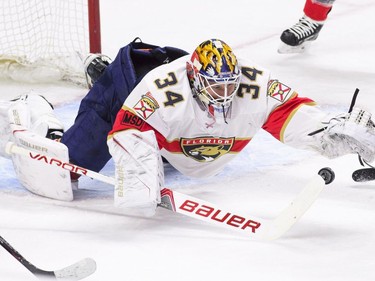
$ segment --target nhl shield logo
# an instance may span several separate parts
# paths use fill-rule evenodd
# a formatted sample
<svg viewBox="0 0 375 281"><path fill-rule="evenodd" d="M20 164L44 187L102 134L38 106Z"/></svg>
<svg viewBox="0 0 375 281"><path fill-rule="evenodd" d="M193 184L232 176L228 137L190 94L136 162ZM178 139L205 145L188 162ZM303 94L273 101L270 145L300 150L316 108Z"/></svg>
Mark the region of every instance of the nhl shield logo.
<svg viewBox="0 0 375 281"><path fill-rule="evenodd" d="M183 153L188 157L200 162L210 162L215 160L221 156L229 152L234 144L234 138L224 138L204 137L199 138L181 138L180 142Z"/></svg>

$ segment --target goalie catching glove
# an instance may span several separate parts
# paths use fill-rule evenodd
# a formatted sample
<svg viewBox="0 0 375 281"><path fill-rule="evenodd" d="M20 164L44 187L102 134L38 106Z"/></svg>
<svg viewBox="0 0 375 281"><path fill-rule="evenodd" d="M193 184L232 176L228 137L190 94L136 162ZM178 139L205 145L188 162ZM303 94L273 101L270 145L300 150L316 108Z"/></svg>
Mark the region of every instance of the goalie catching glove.
<svg viewBox="0 0 375 281"><path fill-rule="evenodd" d="M108 139L108 146L115 163L115 184L114 203L116 207L122 208L124 213L134 215L150 216L154 215L158 203L160 203L160 190L163 185L164 177L163 165L154 131L141 132L132 130L118 132Z"/></svg>
<svg viewBox="0 0 375 281"><path fill-rule="evenodd" d="M364 159L365 161L370 162L374 161L375 157L375 127L373 122L371 119L371 114L358 108L354 108L352 112L340 117L339 116L330 120L328 125L319 139L321 144L322 154L330 158L332 158L351 153L356 153Z"/></svg>

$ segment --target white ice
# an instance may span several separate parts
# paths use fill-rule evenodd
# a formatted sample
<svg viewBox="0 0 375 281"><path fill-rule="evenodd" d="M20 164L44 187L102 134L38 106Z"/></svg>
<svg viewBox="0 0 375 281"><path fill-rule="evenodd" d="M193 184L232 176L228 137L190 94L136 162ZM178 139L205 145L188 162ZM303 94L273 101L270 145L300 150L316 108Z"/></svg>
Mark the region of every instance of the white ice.
<svg viewBox="0 0 375 281"><path fill-rule="evenodd" d="M60 269L85 257L96 259L98 269L87 281L176 281L200 280L313 281L375 281L375 182L356 183L351 180L351 173L360 166L355 156L346 156L331 161L312 153L293 149L278 143L265 133L260 133L242 154L217 177L197 181L184 177L171 168L166 168L166 185L181 192L195 196L233 211L265 218L273 218L283 209L320 168L330 166L336 173L336 180L324 190L314 205L286 235L274 242L257 242L228 231L161 209L151 218L130 217L119 214L112 206L112 187L90 179L83 179L72 203L64 203L36 196L25 190L16 180L11 161L0 158L0 234L34 264L44 269ZM326 108L341 111L347 110L354 90L360 88L357 104L375 113L375 4L373 0L338 0L318 39L305 54L281 55L276 52L281 32L296 22L302 14L304 0L239 0L141 1L101 0L103 52L114 58L118 49L138 36L145 42L165 46L174 46L191 51L202 41L209 38L221 38L233 47L238 56L248 57L272 70L274 75L286 84L295 88L301 95L311 97ZM21 84L2 80L0 84L1 99L7 99L30 89L41 91L56 107L57 113L68 127L73 122L80 100L86 93L85 89L64 85ZM0 248L0 280L37 280L4 250ZM110 162L101 173L113 176L113 166Z"/></svg>

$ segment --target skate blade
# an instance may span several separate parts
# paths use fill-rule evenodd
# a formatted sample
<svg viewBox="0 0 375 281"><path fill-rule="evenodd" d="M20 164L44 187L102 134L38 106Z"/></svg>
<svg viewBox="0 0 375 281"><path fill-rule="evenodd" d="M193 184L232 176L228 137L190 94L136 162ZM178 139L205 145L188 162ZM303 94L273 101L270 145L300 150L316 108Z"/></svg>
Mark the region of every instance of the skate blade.
<svg viewBox="0 0 375 281"><path fill-rule="evenodd" d="M291 46L286 44L282 42L281 43L277 51L281 54L287 54L300 53L304 53L310 46L312 42L310 41L306 41L300 45L296 46Z"/></svg>

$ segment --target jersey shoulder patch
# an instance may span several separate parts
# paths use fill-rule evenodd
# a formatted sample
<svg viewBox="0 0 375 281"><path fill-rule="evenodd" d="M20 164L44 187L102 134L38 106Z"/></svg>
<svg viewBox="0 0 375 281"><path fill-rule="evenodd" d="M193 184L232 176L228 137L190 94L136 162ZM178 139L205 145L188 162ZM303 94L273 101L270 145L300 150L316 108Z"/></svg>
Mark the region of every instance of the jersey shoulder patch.
<svg viewBox="0 0 375 281"><path fill-rule="evenodd" d="M150 92L145 93L147 94L142 95L139 101L135 104L133 108L136 113L145 120L146 120L160 107L158 103L155 98L154 98Z"/></svg>
<svg viewBox="0 0 375 281"><path fill-rule="evenodd" d="M277 80L270 80L268 84L268 89L267 91L269 96L273 98L282 103L287 100L291 92L291 88L288 86L282 83Z"/></svg>

